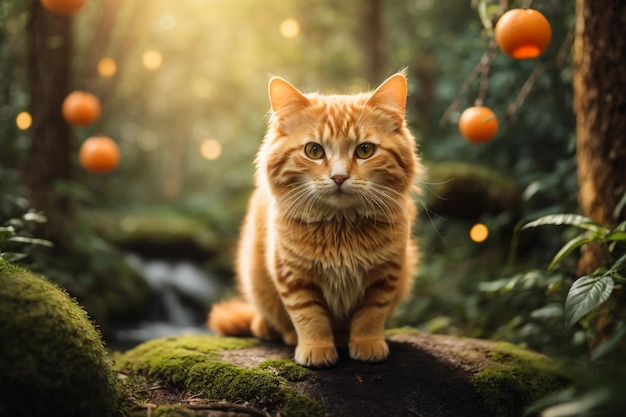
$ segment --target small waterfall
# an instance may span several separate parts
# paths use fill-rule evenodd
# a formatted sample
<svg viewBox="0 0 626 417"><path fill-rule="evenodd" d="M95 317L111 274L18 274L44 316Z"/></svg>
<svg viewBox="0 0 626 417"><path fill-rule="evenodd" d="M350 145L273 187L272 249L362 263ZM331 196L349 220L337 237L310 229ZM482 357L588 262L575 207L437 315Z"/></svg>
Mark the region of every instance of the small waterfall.
<svg viewBox="0 0 626 417"><path fill-rule="evenodd" d="M158 299L154 300L154 310L152 316L143 319L136 327L119 330L115 337L120 343L132 345L151 339L174 335L204 333L209 332L202 321L198 320L198 308L194 309L189 306L190 302L201 309L208 304L209 300L218 298L223 289L217 277L204 270L192 261L186 260L180 260L148 259L133 253L128 253L125 262L143 276L158 295ZM204 311L200 311L200 315L204 317Z"/></svg>

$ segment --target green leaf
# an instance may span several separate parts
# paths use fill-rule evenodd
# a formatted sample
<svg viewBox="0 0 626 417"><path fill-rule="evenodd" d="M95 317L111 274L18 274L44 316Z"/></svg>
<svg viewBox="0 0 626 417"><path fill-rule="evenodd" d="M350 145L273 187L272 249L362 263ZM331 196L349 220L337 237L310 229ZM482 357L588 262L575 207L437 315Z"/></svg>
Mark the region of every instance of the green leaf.
<svg viewBox="0 0 626 417"><path fill-rule="evenodd" d="M565 302L565 314L566 324L569 328L593 309L608 299L613 290L614 284L613 279L609 276L604 276L599 277L584 276L575 281L570 289Z"/></svg>
<svg viewBox="0 0 626 417"><path fill-rule="evenodd" d="M563 317L563 306L559 303L558 305L554 304L550 304L540 308L531 312L530 317L534 319L544 319L559 318Z"/></svg>
<svg viewBox="0 0 626 417"><path fill-rule="evenodd" d="M509 283L512 280L508 278L503 278L493 281L483 282L479 283L478 288L480 292L494 293L498 292L504 289Z"/></svg>
<svg viewBox="0 0 626 417"><path fill-rule="evenodd" d="M9 262L14 262L22 259L26 257L27 255L23 253L7 252L3 252L0 256L3 259Z"/></svg>
<svg viewBox="0 0 626 417"><path fill-rule="evenodd" d="M600 415L593 412L607 403L611 397L611 392L609 387L605 386L601 386L585 392L580 393L574 398L560 403L556 402L552 405L544 409L541 414L542 417L568 417L579 416ZM558 398L556 396L552 398Z"/></svg>
<svg viewBox="0 0 626 417"><path fill-rule="evenodd" d="M596 232L600 232L604 234L608 232L607 228L587 217L574 214L557 214L544 216L531 222L525 224L522 228L522 230L545 225L568 225L577 227Z"/></svg>
<svg viewBox="0 0 626 417"><path fill-rule="evenodd" d="M608 235L605 239L608 241L626 241L626 232L622 231L616 231L618 232L613 232Z"/></svg>
<svg viewBox="0 0 626 417"><path fill-rule="evenodd" d="M560 262L575 250L583 245L600 239L594 235L583 234L585 235L580 235L571 240L564 245L555 256L551 262L548 267L548 271L550 271Z"/></svg>
<svg viewBox="0 0 626 417"><path fill-rule="evenodd" d="M607 272L607 276L608 275L615 273L619 271L624 267L626 266L626 254L624 254L617 260Z"/></svg>
<svg viewBox="0 0 626 417"><path fill-rule="evenodd" d="M31 212L33 211L26 213L23 215L23 219L26 221L32 222L43 223L47 222L47 218L43 212Z"/></svg>
<svg viewBox="0 0 626 417"><path fill-rule="evenodd" d="M14 236L6 240L8 240L8 241L24 243L28 244L45 246L49 247L53 247L53 243L47 240L42 239L32 238L20 236Z"/></svg>

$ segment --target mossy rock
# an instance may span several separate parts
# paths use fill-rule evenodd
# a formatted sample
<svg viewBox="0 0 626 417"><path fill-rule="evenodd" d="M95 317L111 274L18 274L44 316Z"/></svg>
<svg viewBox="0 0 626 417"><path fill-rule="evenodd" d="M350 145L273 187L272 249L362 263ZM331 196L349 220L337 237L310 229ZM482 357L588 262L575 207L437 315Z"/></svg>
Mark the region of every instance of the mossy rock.
<svg viewBox="0 0 626 417"><path fill-rule="evenodd" d="M426 187L426 206L436 214L470 220L475 220L485 213L494 214L505 212L512 212L516 217L521 208L521 199L522 191L519 185L513 180L494 170L482 165L457 162L443 162L427 166L428 182L428 187Z"/></svg>
<svg viewBox="0 0 626 417"><path fill-rule="evenodd" d="M382 415L387 416L426 415L430 417L464 416L499 417L520 416L527 405L547 394L562 388L569 383L569 378L558 364L545 356L504 343L423 333L413 330L402 329L389 332L390 358L381 364L369 364L350 360L346 350L340 350L340 362L333 369L311 370L298 366L292 361L293 347L264 343L251 339L225 338L207 335L173 337L149 341L117 357L115 367L137 382L136 391L143 393L142 402L156 405L162 416L186 415L198 410L226 410L237 412L236 406L243 404L257 414L289 416L342 416Z"/></svg>
<svg viewBox="0 0 626 417"><path fill-rule="evenodd" d="M119 247L142 254L148 254L153 257L176 258L194 258L205 259L211 256L215 256L223 250L224 244L224 238L214 231L205 220L176 211L156 208L158 209L133 210L126 212L98 212L92 213L92 220L95 228L103 238Z"/></svg>
<svg viewBox="0 0 626 417"><path fill-rule="evenodd" d="M485 354L489 364L482 370L472 375L470 381L478 393L483 396L488 407L498 416L513 416L517 413L510 410L519 410L554 390L554 387L563 386L568 379L563 370L563 366L547 357L515 346L508 343L497 343Z"/></svg>
<svg viewBox="0 0 626 417"><path fill-rule="evenodd" d="M227 360L228 352L248 352L252 352L259 346L259 342L253 339L215 337L207 335L190 335L152 340L144 343L133 349L117 356L115 368L121 373L129 375L130 382L136 385L139 391L145 392L145 386L155 382L164 387L163 391L151 390L149 394L157 396L143 399L148 402L165 404L173 398L180 398L180 393L188 392L195 402L185 405L198 407L197 399L204 399L204 408L224 410L231 406L236 412L237 404L244 402L258 409L267 409L285 416L324 416L323 410L320 405L306 396L299 394L290 386L288 382L302 379L310 372L289 360L270 360L253 367L240 366ZM174 407L171 414L163 415L179 415L185 408ZM165 386L174 388L175 392L170 392Z"/></svg>
<svg viewBox="0 0 626 417"><path fill-rule="evenodd" d="M109 416L120 415L122 395L118 388L108 355L104 348L100 333L96 330L83 309L62 290L55 285L21 268L0 260L0 416L10 417L56 415L67 417Z"/></svg>

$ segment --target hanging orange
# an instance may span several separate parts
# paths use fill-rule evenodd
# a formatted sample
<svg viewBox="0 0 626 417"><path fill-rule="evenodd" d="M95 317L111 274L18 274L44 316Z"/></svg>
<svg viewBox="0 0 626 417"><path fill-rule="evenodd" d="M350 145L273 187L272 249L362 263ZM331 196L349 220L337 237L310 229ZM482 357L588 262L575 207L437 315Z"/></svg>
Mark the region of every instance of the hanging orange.
<svg viewBox="0 0 626 417"><path fill-rule="evenodd" d="M62 113L65 120L72 125L81 126L86 126L93 123L99 119L101 111L101 107L98 98L92 94L87 92L77 90L69 94L64 100L62 106Z"/></svg>
<svg viewBox="0 0 626 417"><path fill-rule="evenodd" d="M534 58L542 54L548 47L550 43L552 33L550 24L543 14L536 10L530 9L511 9L502 15L496 24L494 36L497 43L502 51L516 59L527 59Z"/></svg>
<svg viewBox="0 0 626 417"><path fill-rule="evenodd" d="M87 0L40 0L43 7L52 12L59 15L65 16L69 16L73 15L79 11L83 7Z"/></svg>
<svg viewBox="0 0 626 417"><path fill-rule="evenodd" d="M459 121L459 129L461 134L469 141L475 143L481 143L486 142L494 138L498 130L498 120L493 111L487 107L483 106L475 106L466 109L461 115Z"/></svg>
<svg viewBox="0 0 626 417"><path fill-rule="evenodd" d="M120 152L116 143L110 138L106 136L93 136L85 140L80 148L79 159L81 166L88 171L95 173L107 173L113 170L119 165L120 157Z"/></svg>

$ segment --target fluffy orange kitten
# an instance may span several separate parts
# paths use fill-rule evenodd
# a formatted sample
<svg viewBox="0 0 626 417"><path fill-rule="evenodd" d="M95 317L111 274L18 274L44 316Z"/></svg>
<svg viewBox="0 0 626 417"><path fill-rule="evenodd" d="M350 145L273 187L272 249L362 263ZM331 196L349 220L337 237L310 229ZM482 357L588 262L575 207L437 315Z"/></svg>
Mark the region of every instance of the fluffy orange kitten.
<svg viewBox="0 0 626 417"><path fill-rule="evenodd" d="M303 94L285 80L275 77L268 83L272 111L267 132L257 157L256 188L251 198L241 233L236 266L239 289L246 301L229 300L214 306L209 316L208 326L219 334L252 335L264 339L282 338L285 343L296 346L294 359L301 365L319 367L333 365L338 359L336 345L348 345L351 358L364 361L383 361L389 352L384 336L385 321L396 306L409 291L417 257L411 231L416 209L410 195L422 171L415 149L415 141L405 123L407 83L403 72L389 78L373 92L354 95Z"/></svg>

